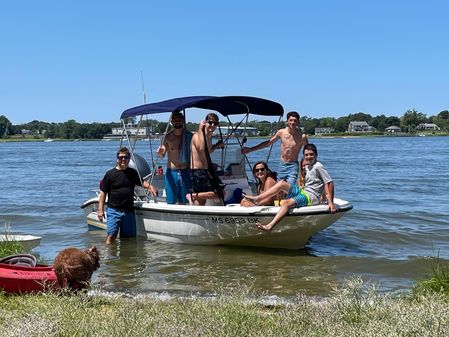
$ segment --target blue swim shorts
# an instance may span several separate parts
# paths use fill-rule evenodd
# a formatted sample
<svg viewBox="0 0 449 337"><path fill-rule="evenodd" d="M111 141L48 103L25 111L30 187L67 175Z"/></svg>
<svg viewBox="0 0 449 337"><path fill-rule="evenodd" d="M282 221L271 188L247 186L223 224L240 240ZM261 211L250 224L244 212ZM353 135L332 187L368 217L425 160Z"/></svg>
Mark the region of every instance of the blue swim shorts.
<svg viewBox="0 0 449 337"><path fill-rule="evenodd" d="M166 200L167 204L175 204L178 202L182 204L187 204L188 202L185 196L189 193L190 179L189 169L173 169L167 168L165 176L165 182Z"/></svg>
<svg viewBox="0 0 449 337"><path fill-rule="evenodd" d="M294 185L297 184L298 177L299 165L298 161L290 162L285 162L281 161L279 166L278 175L278 179L287 181L290 185Z"/></svg>
<svg viewBox="0 0 449 337"><path fill-rule="evenodd" d="M120 231L120 237L136 237L136 224L134 211L127 212L116 210L112 208L108 207L106 212L107 216L107 235L110 235L116 237Z"/></svg>

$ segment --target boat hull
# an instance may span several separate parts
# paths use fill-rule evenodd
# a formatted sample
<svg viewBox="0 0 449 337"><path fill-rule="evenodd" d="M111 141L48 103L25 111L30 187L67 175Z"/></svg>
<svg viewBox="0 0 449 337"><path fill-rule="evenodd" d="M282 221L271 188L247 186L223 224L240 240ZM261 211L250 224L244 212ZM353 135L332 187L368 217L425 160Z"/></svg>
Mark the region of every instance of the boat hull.
<svg viewBox="0 0 449 337"><path fill-rule="evenodd" d="M256 227L256 223L268 223L280 209L280 207L265 206L249 207L242 207L238 204L223 206L204 206L170 205L163 203L146 202L136 201L134 205L136 217L137 235L147 239L184 244L207 245L228 245L273 248L294 249L303 248L312 235L330 226L352 208L352 204L340 199L336 199L337 213L330 214L327 204L293 209L271 232L262 231ZM89 227L105 228L106 224L98 221L96 210L98 206L93 198L83 205Z"/></svg>
<svg viewBox="0 0 449 337"><path fill-rule="evenodd" d="M291 212L270 232L262 231L256 227L256 223L268 223L280 209L280 207L254 207L248 208L235 205L230 207L216 206L185 206L163 205L148 203L136 203L135 207L137 230L140 236L145 236L149 239L178 243L204 245L229 245L274 248L297 249L304 247L312 235L326 228L339 219L352 206L333 214L329 213L326 205L295 209ZM185 207L189 208L188 212Z"/></svg>
<svg viewBox="0 0 449 337"><path fill-rule="evenodd" d="M38 236L28 235L6 234L0 234L0 244L3 242L10 242L8 241L19 242L24 248L24 249L28 251L36 247L40 244L42 237Z"/></svg>

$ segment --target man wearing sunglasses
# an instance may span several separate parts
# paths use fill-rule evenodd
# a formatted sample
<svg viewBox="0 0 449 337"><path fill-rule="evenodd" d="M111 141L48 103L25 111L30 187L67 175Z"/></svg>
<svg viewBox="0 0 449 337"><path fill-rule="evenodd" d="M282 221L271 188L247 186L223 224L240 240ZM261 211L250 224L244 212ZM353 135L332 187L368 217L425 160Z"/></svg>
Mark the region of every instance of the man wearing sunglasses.
<svg viewBox="0 0 449 337"><path fill-rule="evenodd" d="M121 237L136 237L136 230L134 210L133 206L134 202L134 189L135 185L142 186L150 191L153 196L156 192L154 187L150 185L147 181L141 181L137 172L132 168L128 167L131 156L129 151L126 147L122 147L117 153L117 162L115 167L107 172L100 183L100 188L98 214L98 220L103 221L104 215L106 195L108 196L108 207L106 212L107 218L107 233L106 244L114 243L119 232Z"/></svg>
<svg viewBox="0 0 449 337"><path fill-rule="evenodd" d="M223 143L220 139L216 144L212 145L212 135L218 126L219 120L218 116L214 113L209 113L200 123L198 132L193 135L191 146L191 188L192 192L186 196L190 204L205 205L207 199L217 199L218 195L212 182L212 177L208 170L209 165L206 155L206 147L210 155L215 149L223 147Z"/></svg>
<svg viewBox="0 0 449 337"><path fill-rule="evenodd" d="M299 128L299 123L300 117L298 113L294 111L292 111L287 114L287 127L277 131L273 137L253 147L243 147L242 153L246 154L270 146L278 140L281 139L281 150L280 163L278 171L278 178L287 181L289 184L294 185L298 178L299 165L298 158L302 147L308 143L308 139L306 134L303 134Z"/></svg>
<svg viewBox="0 0 449 337"><path fill-rule="evenodd" d="M164 139L164 143L157 149L157 153L160 159L167 154L167 167L165 177L166 203L170 204L184 204L188 203L185 195L189 192L190 182L189 170L190 164L190 150L192 135L193 134L185 129L185 122L184 115L179 112L173 112L171 119L171 123L174 129L166 135Z"/></svg>

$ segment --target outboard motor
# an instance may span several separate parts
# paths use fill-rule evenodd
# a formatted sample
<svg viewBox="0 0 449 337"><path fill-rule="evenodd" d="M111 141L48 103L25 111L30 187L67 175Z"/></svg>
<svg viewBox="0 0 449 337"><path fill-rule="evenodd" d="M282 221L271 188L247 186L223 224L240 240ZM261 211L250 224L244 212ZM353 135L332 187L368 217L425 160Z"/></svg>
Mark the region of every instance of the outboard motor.
<svg viewBox="0 0 449 337"><path fill-rule="evenodd" d="M139 173L140 177L144 180L148 178L151 174L151 170L149 165L147 161L141 156L135 153L134 152L129 163L129 167L133 168L134 169Z"/></svg>

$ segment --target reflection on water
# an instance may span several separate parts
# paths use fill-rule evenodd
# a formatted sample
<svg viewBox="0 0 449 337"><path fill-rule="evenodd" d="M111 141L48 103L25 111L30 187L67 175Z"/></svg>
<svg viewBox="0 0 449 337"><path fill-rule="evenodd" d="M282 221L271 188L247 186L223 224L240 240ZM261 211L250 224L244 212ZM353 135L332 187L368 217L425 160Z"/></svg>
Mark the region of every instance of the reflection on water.
<svg viewBox="0 0 449 337"><path fill-rule="evenodd" d="M102 252L102 265L96 281L107 290L150 292L157 291L206 293L233 286L246 286L257 292L264 292L271 288L278 295L290 295L295 288L297 292L306 289L317 294L322 292L323 284L314 292L313 287L317 280L324 284L329 284L336 281L334 268L321 263L321 258L313 256L306 250L288 251L238 247L192 246L135 240L123 240L112 246L106 246L102 244L104 237L100 236L97 245Z"/></svg>
<svg viewBox="0 0 449 337"><path fill-rule="evenodd" d="M96 245L102 254L101 267L94 275L94 282L107 290L132 292L209 293L228 287L248 287L257 292L285 296L294 296L301 291L311 295L323 295L329 293L333 284L355 275L361 275L363 279L377 282L382 290L408 290L415 281L426 276L432 267L431 257L449 258L449 209L446 196L449 189L449 137L370 138L369 139L313 139L319 150L319 158L326 166L336 182L336 195L351 202L355 208L326 230L315 235L305 249L296 251L230 247L189 246L131 239L123 240L110 247L104 245L105 233L101 231L88 231L80 204L94 195L89 191L95 188L107 169L113 166L118 143L106 142L1 143L0 148L8 160L3 161L0 179L0 224L9 223L15 233L44 236L36 251L50 263L59 251L70 246L85 248ZM251 163L265 159L269 149L250 153ZM270 166L274 171L278 168L279 146L274 146ZM138 152L144 155L148 142L138 142ZM248 140L248 146L253 146L261 140Z"/></svg>
<svg viewBox="0 0 449 337"><path fill-rule="evenodd" d="M127 292L164 292L188 294L193 293L206 294L232 287L246 287L257 293L267 293L290 298L300 293L311 295L322 295L330 292L333 286L347 278L361 274L366 281L376 282L381 290L395 290L400 288L409 287L414 283L410 280L427 273L430 267L428 259L414 259L403 261L380 259L373 257L350 257L329 255L325 256L316 256L311 248L296 251L237 247L195 246L145 241L132 239L123 240L112 246L103 245L104 237L101 232L94 232L89 241L101 249L102 265L94 281L105 290ZM379 275L379 268L389 277L388 284L382 284L385 275ZM357 246L347 248L349 252Z"/></svg>

